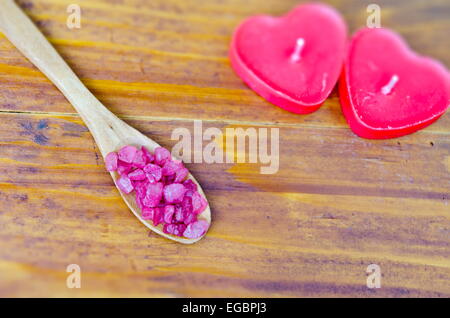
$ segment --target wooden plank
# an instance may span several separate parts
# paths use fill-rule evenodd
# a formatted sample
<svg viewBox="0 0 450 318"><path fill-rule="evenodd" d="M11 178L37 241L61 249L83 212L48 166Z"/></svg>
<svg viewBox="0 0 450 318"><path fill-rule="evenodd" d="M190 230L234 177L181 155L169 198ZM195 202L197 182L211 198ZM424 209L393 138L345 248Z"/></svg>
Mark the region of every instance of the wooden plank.
<svg viewBox="0 0 450 318"><path fill-rule="evenodd" d="M295 5L296 1L249 1L243 3L235 1L208 1L207 5L192 1L130 1L115 3L106 0L80 1L83 12L82 29L70 30L65 25L67 15L65 10L70 1L56 0L30 1L20 1L33 18L91 90L115 113L129 117L143 116L169 119L173 118L273 123L303 126L348 127L341 113L337 95L333 94L319 111L308 116L293 115L266 102L251 91L233 72L229 65L227 54L232 31L243 18L253 13L282 14ZM5 38L0 38L0 111L73 113L73 109L53 86L22 57ZM448 66L450 61L447 51L448 16L450 7L446 1L437 0L424 3L418 1L380 1L383 25L394 28L404 36L416 51L439 59ZM352 32L364 25L367 16L365 3L357 1L329 1L332 5L341 10ZM427 129L429 131L448 132L450 117L446 113L442 119Z"/></svg>
<svg viewBox="0 0 450 318"><path fill-rule="evenodd" d="M450 139L448 135L424 132L396 140L374 142L362 140L341 129L280 127L280 172L272 176L260 176L257 164L189 164L190 168L203 185L212 206L214 224L208 237L198 244L185 247L150 234L131 214L121 200L102 164L92 139L78 117L28 114L1 114L0 141L0 295L133 296L450 296L448 281L450 277L449 245L450 218L448 213L450 157L449 153ZM129 120L132 125L169 147L176 142L170 140L172 129L183 127L193 130L191 121L169 121ZM383 288L375 291L366 288L365 268L372 263L380 264L383 274ZM72 263L80 264L83 272L81 290L70 290L65 287L66 266ZM204 127L237 127L233 123L207 122Z"/></svg>
<svg viewBox="0 0 450 318"><path fill-rule="evenodd" d="M450 192L450 117L448 113L426 130L395 140L371 141L358 138L351 133L341 113L337 94L333 93L320 110L307 116L293 115L265 102L246 87L230 68L227 53L232 31L241 20L250 15L260 13L280 15L296 5L298 1L180 0L79 0L82 10L82 29L70 31L65 25L69 0L18 0L22 6L88 86L109 108L137 128L169 148L176 142L169 139L174 128L186 127L192 132L194 119L202 119L204 128L280 128L280 169L276 175L261 175L257 164L187 164L205 188L212 207L214 224L207 238L192 246L181 246L150 233L127 210L102 165L102 160L92 138L70 105L51 83L38 71L0 34L0 221L0 296L264 296L449 297L450 263L450 220L448 203ZM376 2L382 7L382 24L400 32L418 53L433 56L449 66L448 39L450 4L444 0L383 1ZM352 32L365 24L367 2L332 0L328 2L342 12ZM82 267L82 289L66 289L66 266L73 262ZM366 267L373 263L380 265L383 275L381 290L366 288Z"/></svg>

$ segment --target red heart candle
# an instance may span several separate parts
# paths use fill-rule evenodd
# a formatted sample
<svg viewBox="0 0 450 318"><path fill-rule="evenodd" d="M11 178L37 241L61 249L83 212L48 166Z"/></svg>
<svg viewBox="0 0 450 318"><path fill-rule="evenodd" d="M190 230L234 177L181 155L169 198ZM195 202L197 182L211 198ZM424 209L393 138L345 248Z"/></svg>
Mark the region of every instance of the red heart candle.
<svg viewBox="0 0 450 318"><path fill-rule="evenodd" d="M339 87L341 103L344 114L352 130L361 137L375 139L393 138L411 133L430 124L439 118L448 107L450 98L450 84L449 73L443 65L432 59L420 56L412 52L400 36L386 29L379 28L375 29L365 28L356 33L352 39L341 77Z"/></svg>
<svg viewBox="0 0 450 318"><path fill-rule="evenodd" d="M328 6L320 4L307 4L298 7L283 17L257 16L249 18L238 27L233 37L230 52L231 63L236 73L256 92L270 102L289 111L297 113L309 113L318 109L331 92L339 77L345 55L347 31L346 25L340 15L333 9Z"/></svg>

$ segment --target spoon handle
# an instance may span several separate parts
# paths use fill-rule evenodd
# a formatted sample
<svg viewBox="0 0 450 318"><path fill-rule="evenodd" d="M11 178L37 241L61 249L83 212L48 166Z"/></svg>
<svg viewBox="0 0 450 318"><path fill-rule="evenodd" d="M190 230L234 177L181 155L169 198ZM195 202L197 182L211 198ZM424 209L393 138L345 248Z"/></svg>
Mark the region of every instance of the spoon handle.
<svg viewBox="0 0 450 318"><path fill-rule="evenodd" d="M85 86L42 34L32 22L16 4L13 0L0 0L0 29L11 42L37 67L45 74L64 95L77 111L91 132L103 156L109 152L114 150L121 138L134 129L127 125L108 110Z"/></svg>

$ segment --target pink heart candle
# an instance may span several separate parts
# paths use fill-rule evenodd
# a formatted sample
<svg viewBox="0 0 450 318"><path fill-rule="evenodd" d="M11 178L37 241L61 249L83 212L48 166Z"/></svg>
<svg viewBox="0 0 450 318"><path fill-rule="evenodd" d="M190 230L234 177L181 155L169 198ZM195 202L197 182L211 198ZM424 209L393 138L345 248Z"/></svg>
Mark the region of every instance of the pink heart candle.
<svg viewBox="0 0 450 318"><path fill-rule="evenodd" d="M365 28L356 33L352 39L339 86L340 98L343 112L352 130L361 137L375 139L393 138L411 133L430 124L439 118L446 110L449 104L450 96L450 81L448 72L444 66L435 60L420 56L412 52L400 36L386 29L379 28L375 29Z"/></svg>
<svg viewBox="0 0 450 318"><path fill-rule="evenodd" d="M346 49L347 29L345 24L339 13L330 7L322 4L307 4L298 7L283 17L258 16L252 17L243 22L236 30L232 42L230 52L230 59L235 72L257 93L270 102L289 111L296 113L309 113L317 110L330 94L338 79L341 71Z"/></svg>

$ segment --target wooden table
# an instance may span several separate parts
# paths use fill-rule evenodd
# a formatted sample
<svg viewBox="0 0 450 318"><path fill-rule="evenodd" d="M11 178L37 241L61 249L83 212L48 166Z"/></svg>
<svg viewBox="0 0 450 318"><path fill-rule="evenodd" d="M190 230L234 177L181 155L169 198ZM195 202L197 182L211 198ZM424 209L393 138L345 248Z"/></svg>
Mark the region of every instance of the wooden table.
<svg viewBox="0 0 450 318"><path fill-rule="evenodd" d="M82 10L82 29L66 28L67 7L73 0L20 0L21 5L87 85L108 108L132 125L169 148L175 144L170 135L175 128L185 127L193 131L193 119L202 119L204 127L278 127L280 134L280 170L273 176L261 175L256 164L188 164L203 185L211 204L214 222L208 236L198 244L183 246L150 233L126 208L105 169L97 147L79 117L58 90L13 47L4 36L0 37L0 271L0 296L287 296L350 296L363 297L386 296L450 297L450 113L445 115L433 125L412 135L392 140L364 140L352 134L342 115L336 92L316 113L304 116L288 113L266 102L249 90L230 68L227 52L233 28L245 17L258 13L279 15L291 9L298 1L264 0L152 0L78 0ZM446 0L404 1L376 1L382 8L382 24L400 32L419 53L437 58L449 67L450 3ZM329 1L343 13L352 32L365 25L367 1ZM382 288L368 290L366 269L369 264L379 264L382 274ZM71 263L81 267L81 289L66 288L67 267Z"/></svg>

